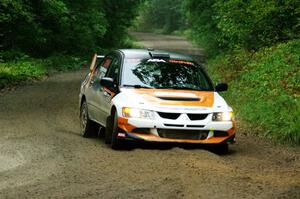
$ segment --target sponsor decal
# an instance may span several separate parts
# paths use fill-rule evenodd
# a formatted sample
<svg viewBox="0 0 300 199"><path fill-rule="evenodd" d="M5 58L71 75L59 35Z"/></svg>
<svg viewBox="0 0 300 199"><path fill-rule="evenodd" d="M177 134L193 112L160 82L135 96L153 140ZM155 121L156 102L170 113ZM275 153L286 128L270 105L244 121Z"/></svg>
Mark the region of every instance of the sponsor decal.
<svg viewBox="0 0 300 199"><path fill-rule="evenodd" d="M206 108L197 108L181 107L169 107L161 106L157 106L154 108L161 110L167 110L165 111L169 110L184 111L200 112L205 111L203 112L210 111L210 109Z"/></svg>
<svg viewBox="0 0 300 199"><path fill-rule="evenodd" d="M125 133L118 133L119 134L116 136L120 137L124 137L122 138L126 137Z"/></svg>
<svg viewBox="0 0 300 199"><path fill-rule="evenodd" d="M165 60L161 59L148 59L147 62L167 62Z"/></svg>

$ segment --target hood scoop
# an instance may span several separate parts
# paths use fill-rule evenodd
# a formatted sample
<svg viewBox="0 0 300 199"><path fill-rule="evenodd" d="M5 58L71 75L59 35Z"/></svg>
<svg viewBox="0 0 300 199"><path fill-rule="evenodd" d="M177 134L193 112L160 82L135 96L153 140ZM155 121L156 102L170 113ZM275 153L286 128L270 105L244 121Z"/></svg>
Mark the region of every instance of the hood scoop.
<svg viewBox="0 0 300 199"><path fill-rule="evenodd" d="M194 97L165 97L159 96L161 97L156 97L163 100L181 101L200 101L200 98Z"/></svg>
<svg viewBox="0 0 300 199"><path fill-rule="evenodd" d="M177 101L199 101L201 100L198 95L194 94L195 93L179 92L155 92L155 96L160 99L164 100Z"/></svg>

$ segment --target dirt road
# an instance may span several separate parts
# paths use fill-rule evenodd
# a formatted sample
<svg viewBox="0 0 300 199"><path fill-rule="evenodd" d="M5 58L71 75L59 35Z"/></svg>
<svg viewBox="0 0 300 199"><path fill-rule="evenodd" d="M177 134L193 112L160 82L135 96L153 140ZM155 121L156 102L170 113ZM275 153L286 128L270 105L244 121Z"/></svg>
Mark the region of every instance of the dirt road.
<svg viewBox="0 0 300 199"><path fill-rule="evenodd" d="M193 147L184 145L163 147L159 145L137 145L135 149L127 151L114 151L107 147L101 139L90 139L82 138L79 134L78 103L78 95L80 82L85 72L79 71L55 75L44 81L25 86L0 95L0 198L129 198L244 198L300 198L300 149L274 145L239 132L238 143L230 148L230 153L222 156L213 153L200 147ZM175 46L177 50L184 50L194 48L181 38L147 34L137 34L144 45L157 48L172 45L179 41L179 46Z"/></svg>

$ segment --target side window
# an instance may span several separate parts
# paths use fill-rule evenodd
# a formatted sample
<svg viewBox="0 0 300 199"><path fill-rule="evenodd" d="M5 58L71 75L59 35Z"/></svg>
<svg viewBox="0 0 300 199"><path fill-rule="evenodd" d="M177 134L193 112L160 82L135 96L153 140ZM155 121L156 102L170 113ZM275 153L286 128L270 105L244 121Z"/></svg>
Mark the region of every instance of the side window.
<svg viewBox="0 0 300 199"><path fill-rule="evenodd" d="M112 60L110 57L105 57L101 62L97 63L97 68L95 74L97 77L101 79L106 74L108 66L109 66Z"/></svg>
<svg viewBox="0 0 300 199"><path fill-rule="evenodd" d="M108 77L113 78L116 83L118 81L119 69L120 65L120 61L119 59L115 57L112 61L109 67L106 75L104 76Z"/></svg>
<svg viewBox="0 0 300 199"><path fill-rule="evenodd" d="M107 69L111 63L112 62L112 58L110 57L105 57L103 61L102 66Z"/></svg>

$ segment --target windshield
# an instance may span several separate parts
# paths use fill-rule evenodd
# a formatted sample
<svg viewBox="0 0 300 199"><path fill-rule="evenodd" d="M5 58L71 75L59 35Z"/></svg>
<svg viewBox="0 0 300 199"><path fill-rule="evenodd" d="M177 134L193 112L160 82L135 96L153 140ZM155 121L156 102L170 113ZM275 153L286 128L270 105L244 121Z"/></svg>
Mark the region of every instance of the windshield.
<svg viewBox="0 0 300 199"><path fill-rule="evenodd" d="M169 60L171 61L157 60L147 60L127 59L124 63L122 80L121 85L126 86L140 88L159 88L188 89L193 90L212 91L214 90L211 81L207 76L205 72L198 66L191 62L179 61Z"/></svg>

